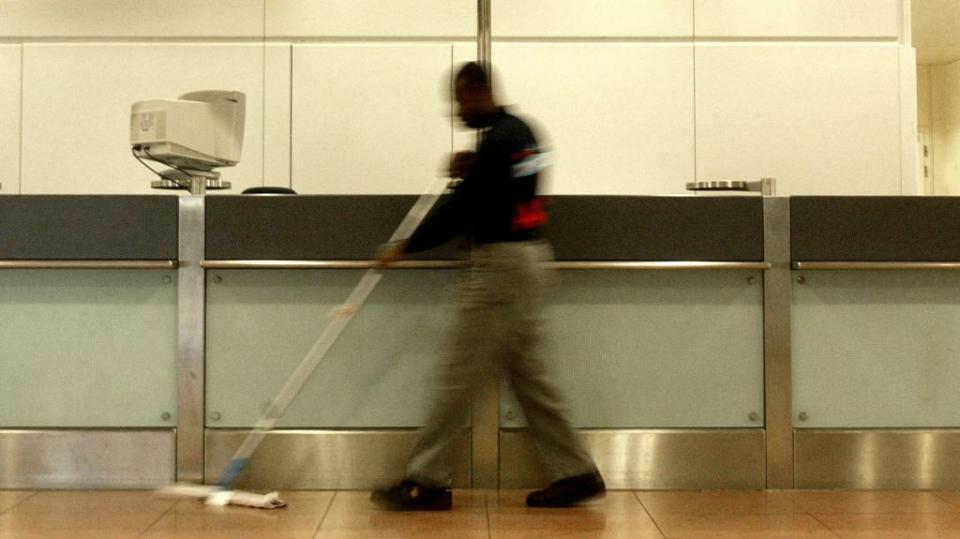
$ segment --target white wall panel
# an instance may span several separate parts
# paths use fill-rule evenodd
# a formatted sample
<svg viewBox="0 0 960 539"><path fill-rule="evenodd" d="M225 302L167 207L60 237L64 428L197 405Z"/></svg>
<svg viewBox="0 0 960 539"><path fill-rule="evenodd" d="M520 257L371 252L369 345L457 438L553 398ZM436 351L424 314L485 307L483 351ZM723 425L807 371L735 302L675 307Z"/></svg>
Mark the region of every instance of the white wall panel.
<svg viewBox="0 0 960 539"><path fill-rule="evenodd" d="M960 61L945 65L931 66L932 109L933 115L933 148L935 195L960 195Z"/></svg>
<svg viewBox="0 0 960 539"><path fill-rule="evenodd" d="M736 37L842 37L899 38L901 30L901 0L695 0L695 32L697 36Z"/></svg>
<svg viewBox="0 0 960 539"><path fill-rule="evenodd" d="M20 186L20 135L21 45L1 45L0 50L0 194L18 194Z"/></svg>
<svg viewBox="0 0 960 539"><path fill-rule="evenodd" d="M476 36L477 26L477 4L474 0L266 0L266 34L271 37L282 36L454 36L471 38Z"/></svg>
<svg viewBox="0 0 960 539"><path fill-rule="evenodd" d="M555 149L555 164L547 191L559 194L681 194L694 174L693 46L676 44L534 44L506 43L493 45L493 53L506 103L518 103L517 111L541 124L541 138Z"/></svg>
<svg viewBox="0 0 960 539"><path fill-rule="evenodd" d="M441 172L446 156L451 150L451 124L448 90L451 65L451 46L439 44L333 44L329 45L295 45L293 49L293 127L292 148L293 188L302 193L335 194L366 194L421 193Z"/></svg>
<svg viewBox="0 0 960 539"><path fill-rule="evenodd" d="M765 46L721 45L697 47L696 72L697 115L697 179L777 177L777 195L899 195L901 191L901 135L899 49L895 46Z"/></svg>
<svg viewBox="0 0 960 539"><path fill-rule="evenodd" d="M917 86L918 108L918 126L921 128L927 128L931 127L932 123L931 109L930 66L922 65L917 65Z"/></svg>
<svg viewBox="0 0 960 539"><path fill-rule="evenodd" d="M160 2L121 0L0 0L0 36L31 37L35 36L76 37L221 37L232 36L257 37L263 35L263 18L264 0L164 0Z"/></svg>
<svg viewBox="0 0 960 539"><path fill-rule="evenodd" d="M901 195L924 195L924 180L918 172L917 138L918 130L918 110L917 59L915 49L908 47L899 48L900 84L901 170Z"/></svg>
<svg viewBox="0 0 960 539"><path fill-rule="evenodd" d="M578 0L492 0L493 37L650 37L690 37L693 33L693 5L690 1L667 0L596 0L589 2Z"/></svg>
<svg viewBox="0 0 960 539"><path fill-rule="evenodd" d="M223 179L233 182L234 192L262 183L263 89L263 46L223 44L153 44L73 45L24 45L24 89L22 190L24 194L57 193L157 193L148 187L154 177L131 156L129 142L129 117L131 104L140 100L155 98L175 98L189 91L212 89L240 90L247 94L247 111L244 145L240 165L222 170Z"/></svg>
<svg viewBox="0 0 960 539"><path fill-rule="evenodd" d="M266 45L264 60L264 134L263 141L264 171L263 176L264 184L270 186L290 186L291 114L291 70L292 48L290 43L278 43Z"/></svg>

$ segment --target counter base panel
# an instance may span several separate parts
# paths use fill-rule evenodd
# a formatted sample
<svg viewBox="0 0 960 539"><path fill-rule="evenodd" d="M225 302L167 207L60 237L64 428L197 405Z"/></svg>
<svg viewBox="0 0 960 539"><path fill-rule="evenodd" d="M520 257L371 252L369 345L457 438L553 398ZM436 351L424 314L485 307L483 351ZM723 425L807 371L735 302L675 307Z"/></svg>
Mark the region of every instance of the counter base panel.
<svg viewBox="0 0 960 539"><path fill-rule="evenodd" d="M795 477L796 488L819 489L960 489L960 429L909 429L887 430L871 429L851 430L795 429L794 438L796 465Z"/></svg>
<svg viewBox="0 0 960 539"><path fill-rule="evenodd" d="M175 478L175 429L139 429L135 430L111 429L107 430L0 430L0 489L145 489L171 483Z"/></svg>
<svg viewBox="0 0 960 539"><path fill-rule="evenodd" d="M581 432L589 451L593 455L609 489L752 489L765 488L765 434L763 429L680 429L676 430L585 430ZM531 439L524 429L501 430L500 489L537 488L549 483Z"/></svg>
<svg viewBox="0 0 960 539"><path fill-rule="evenodd" d="M386 430L275 430L268 434L235 484L237 488L256 490L341 489L369 489L386 485L402 478L405 466L417 437L416 429L391 429ZM206 429L205 480L209 483L215 482L249 431L239 429ZM456 470L453 482L454 488L471 488L470 468L471 460L470 431L465 428L456 448Z"/></svg>

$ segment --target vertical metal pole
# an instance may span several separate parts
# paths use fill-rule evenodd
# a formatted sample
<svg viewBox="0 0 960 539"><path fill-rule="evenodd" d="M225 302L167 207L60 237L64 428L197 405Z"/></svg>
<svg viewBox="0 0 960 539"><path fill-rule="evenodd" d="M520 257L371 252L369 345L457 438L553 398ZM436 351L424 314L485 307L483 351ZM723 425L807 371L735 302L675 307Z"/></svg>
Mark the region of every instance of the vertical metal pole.
<svg viewBox="0 0 960 539"><path fill-rule="evenodd" d="M491 33L492 29L491 14L491 0L478 0L478 44L477 58L483 67L487 70L487 74L490 75L491 44Z"/></svg>
<svg viewBox="0 0 960 539"><path fill-rule="evenodd" d="M192 176L189 181L190 181L190 189L191 195L198 196L202 196L206 194L206 178L199 176Z"/></svg>
<svg viewBox="0 0 960 539"><path fill-rule="evenodd" d="M204 196L184 196L179 199L178 335L177 389L178 421L176 434L177 476L178 481L202 482L204 478L204 396L205 384L204 345L205 323L205 274L201 264L204 257L205 235Z"/></svg>
<svg viewBox="0 0 960 539"><path fill-rule="evenodd" d="M790 230L789 197L764 197L764 257L771 267L764 275L764 352L766 440L766 467L767 489L788 489L794 487L794 447L792 419L791 303Z"/></svg>
<svg viewBox="0 0 960 539"><path fill-rule="evenodd" d="M477 396L472 406L471 451L471 475L473 487L483 489L497 489L499 485L500 462L499 455L500 441L499 437L500 409L499 381L493 373L483 383L484 389ZM487 71L489 81L491 76L490 61L491 29L491 0L478 0L478 60Z"/></svg>
<svg viewBox="0 0 960 539"><path fill-rule="evenodd" d="M762 196L769 197L776 196L776 187L775 189L776 182L775 178L761 178L760 183L760 191Z"/></svg>

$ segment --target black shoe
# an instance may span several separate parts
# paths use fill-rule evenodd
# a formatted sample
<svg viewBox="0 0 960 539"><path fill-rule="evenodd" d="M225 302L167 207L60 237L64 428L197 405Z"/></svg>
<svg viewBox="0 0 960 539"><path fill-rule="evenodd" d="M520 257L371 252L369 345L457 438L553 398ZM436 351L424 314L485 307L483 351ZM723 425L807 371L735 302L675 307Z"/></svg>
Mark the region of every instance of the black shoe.
<svg viewBox="0 0 960 539"><path fill-rule="evenodd" d="M586 474L565 478L555 482L545 489L531 492L525 500L528 507L566 507L604 495L606 491L603 479L599 472L592 472Z"/></svg>
<svg viewBox="0 0 960 539"><path fill-rule="evenodd" d="M371 501L382 509L393 511L429 511L450 510L452 506L452 494L450 489L425 487L412 480L404 480L398 484L385 490L375 490L370 497Z"/></svg>

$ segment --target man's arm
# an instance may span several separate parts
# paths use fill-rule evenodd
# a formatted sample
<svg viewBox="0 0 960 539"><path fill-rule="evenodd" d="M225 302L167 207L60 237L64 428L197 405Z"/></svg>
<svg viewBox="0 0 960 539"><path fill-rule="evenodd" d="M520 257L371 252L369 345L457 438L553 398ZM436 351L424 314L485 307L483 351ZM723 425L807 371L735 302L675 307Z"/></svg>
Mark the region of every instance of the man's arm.
<svg viewBox="0 0 960 539"><path fill-rule="evenodd" d="M383 246L378 256L382 268L402 259L404 255L427 250L442 244L457 236L465 230L469 221L468 192L473 183L466 180L477 156L474 152L458 152L451 157L448 174L452 178L464 178L462 182L454 188L452 194L438 203L408 239Z"/></svg>

